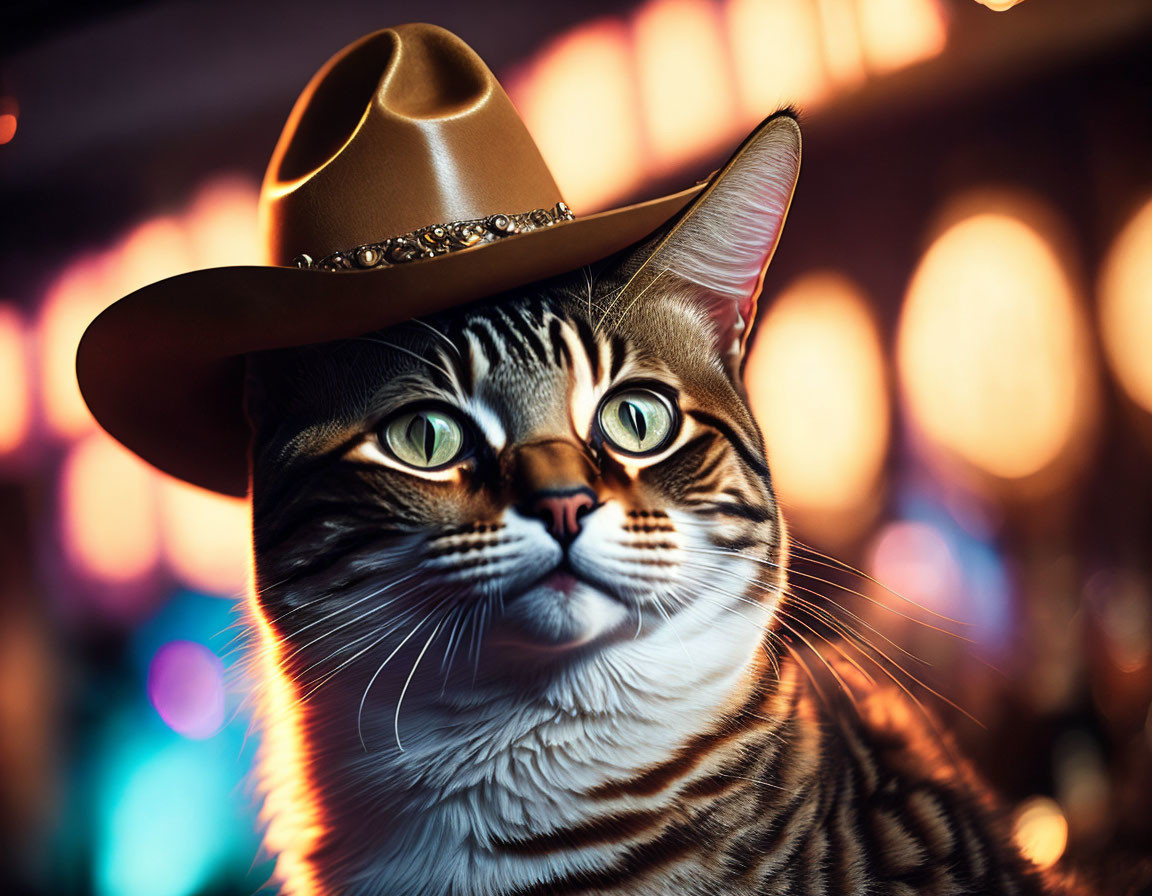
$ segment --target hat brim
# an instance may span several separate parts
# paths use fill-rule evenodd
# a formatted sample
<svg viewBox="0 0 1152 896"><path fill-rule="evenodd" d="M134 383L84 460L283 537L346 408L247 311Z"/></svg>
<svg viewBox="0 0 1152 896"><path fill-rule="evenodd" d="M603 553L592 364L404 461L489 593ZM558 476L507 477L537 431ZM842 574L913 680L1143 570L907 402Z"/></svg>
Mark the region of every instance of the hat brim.
<svg viewBox="0 0 1152 896"><path fill-rule="evenodd" d="M284 267L239 266L194 271L151 284L115 302L95 319L83 336L77 354L77 376L83 396L95 418L117 440L163 472L210 490L239 497L247 494L249 428L243 412L243 356L248 353L352 337L460 305L581 267L613 254L643 239L687 206L707 185L702 183L679 193L570 221L426 260L359 272L332 272Z"/></svg>

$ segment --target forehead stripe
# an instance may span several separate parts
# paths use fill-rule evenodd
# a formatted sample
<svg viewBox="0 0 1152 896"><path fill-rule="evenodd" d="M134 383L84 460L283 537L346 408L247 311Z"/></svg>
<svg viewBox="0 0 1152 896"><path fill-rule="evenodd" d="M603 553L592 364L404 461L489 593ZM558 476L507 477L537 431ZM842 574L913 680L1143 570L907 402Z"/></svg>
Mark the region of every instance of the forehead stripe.
<svg viewBox="0 0 1152 896"><path fill-rule="evenodd" d="M508 318L502 311L491 318L486 319L499 338L506 354L510 351L514 353L519 360L526 362L530 360L530 355L522 339L518 337L510 325Z"/></svg>
<svg viewBox="0 0 1152 896"><path fill-rule="evenodd" d="M554 318L550 321L548 332L553 354L553 362L558 367L568 366L572 366L572 359L571 352L563 336L561 323L558 318Z"/></svg>
<svg viewBox="0 0 1152 896"><path fill-rule="evenodd" d="M478 322L472 322L464 329L465 335L472 336L479 345L489 368L495 368L501 359L501 354L488 328ZM470 348L473 342L469 341Z"/></svg>
<svg viewBox="0 0 1152 896"><path fill-rule="evenodd" d="M611 358L610 375L610 379L614 379L619 373L627 357L627 343L624 338L614 333L611 337L610 342L610 354Z"/></svg>
<svg viewBox="0 0 1152 896"><path fill-rule="evenodd" d="M590 364L594 381L600 380L600 361L598 344L590 326L582 317L576 317L573 322L578 336L582 344Z"/></svg>
<svg viewBox="0 0 1152 896"><path fill-rule="evenodd" d="M524 342L534 353L542 366L549 363L546 349L537 331L537 326L528 319L526 310L522 309L519 314L514 316L513 321Z"/></svg>

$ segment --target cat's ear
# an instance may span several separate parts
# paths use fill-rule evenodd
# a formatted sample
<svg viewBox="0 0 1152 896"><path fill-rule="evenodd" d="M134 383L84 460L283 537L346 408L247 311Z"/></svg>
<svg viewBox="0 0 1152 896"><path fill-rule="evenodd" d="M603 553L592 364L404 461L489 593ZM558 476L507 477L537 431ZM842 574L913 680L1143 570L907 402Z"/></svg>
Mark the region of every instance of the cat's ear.
<svg viewBox="0 0 1152 896"><path fill-rule="evenodd" d="M718 347L735 374L739 369L755 322L756 307L764 272L777 245L798 177L801 152L801 135L794 113L787 109L767 119L746 140L674 226L658 242L629 279L622 299L650 288L663 292L681 280L695 300L702 303L715 328ZM668 278L664 284L654 282L659 278Z"/></svg>

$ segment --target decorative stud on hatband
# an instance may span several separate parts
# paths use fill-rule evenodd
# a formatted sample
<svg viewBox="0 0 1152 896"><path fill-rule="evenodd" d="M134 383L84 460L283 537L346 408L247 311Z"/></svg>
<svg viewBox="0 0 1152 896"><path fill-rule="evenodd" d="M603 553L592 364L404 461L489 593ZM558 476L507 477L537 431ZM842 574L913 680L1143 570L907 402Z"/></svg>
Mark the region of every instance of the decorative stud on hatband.
<svg viewBox="0 0 1152 896"><path fill-rule="evenodd" d="M391 266L417 260L437 257L455 251L498 240L505 237L549 227L557 223L574 220L574 216L567 204L562 201L550 208L538 208L527 212L511 214L498 213L482 218L430 225L408 233L332 253L316 261L306 254L297 255L291 263L299 268L333 271L358 271Z"/></svg>

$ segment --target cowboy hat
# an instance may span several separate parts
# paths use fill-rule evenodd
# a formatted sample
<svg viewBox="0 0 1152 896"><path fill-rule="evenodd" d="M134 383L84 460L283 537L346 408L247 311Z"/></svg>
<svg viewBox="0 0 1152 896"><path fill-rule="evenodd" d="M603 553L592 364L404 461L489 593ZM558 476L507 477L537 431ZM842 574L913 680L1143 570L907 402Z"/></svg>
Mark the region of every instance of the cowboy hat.
<svg viewBox="0 0 1152 896"><path fill-rule="evenodd" d="M242 405L244 356L249 353L356 336L562 273L607 257L643 239L684 209L708 184L642 203L578 218L573 217L522 121L490 70L462 40L436 25L412 24L376 31L340 51L315 75L297 101L272 156L261 192L261 220L268 264L194 271L151 284L113 303L90 324L77 351L77 374L82 394L97 421L126 447L168 474L215 491L243 497L247 490L248 427Z"/></svg>

